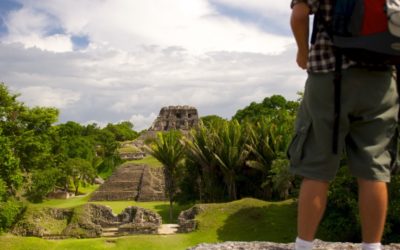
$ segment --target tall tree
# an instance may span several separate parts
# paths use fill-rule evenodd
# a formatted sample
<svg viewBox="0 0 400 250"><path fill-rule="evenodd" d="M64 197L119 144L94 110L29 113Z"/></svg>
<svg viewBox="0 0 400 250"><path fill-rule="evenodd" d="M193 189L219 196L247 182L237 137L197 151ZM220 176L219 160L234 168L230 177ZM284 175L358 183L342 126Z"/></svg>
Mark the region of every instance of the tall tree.
<svg viewBox="0 0 400 250"><path fill-rule="evenodd" d="M172 221L172 214L173 202L174 196L176 192L177 173L178 167L184 158L184 146L180 141L182 134L178 131L173 130L165 133L159 133L157 139L152 146L147 148L152 156L153 156L163 164L164 170L166 193L169 199L170 206L169 210L170 216L170 221Z"/></svg>
<svg viewBox="0 0 400 250"><path fill-rule="evenodd" d="M75 195L79 195L79 188L80 184L92 183L96 173L91 163L84 159L78 158L70 158L65 162L65 166L64 168L66 176L71 179L73 184L74 184L75 190Z"/></svg>
<svg viewBox="0 0 400 250"><path fill-rule="evenodd" d="M0 163L1 167L1 176L7 184L9 189L15 191L19 186L22 180L22 171L30 172L33 169L43 169L51 166L53 159L51 152L51 146L50 133L52 124L58 120L58 110L54 108L47 108L37 107L31 108L27 107L22 103L17 100L18 95L10 93L4 83L0 83L0 139L2 142L0 147L1 155Z"/></svg>
<svg viewBox="0 0 400 250"><path fill-rule="evenodd" d="M7 190L11 193L15 193L17 189L22 185L23 177L19 167L19 160L16 156L12 148L12 144L8 138L2 135L1 129L0 132L0 178L6 184Z"/></svg>
<svg viewBox="0 0 400 250"><path fill-rule="evenodd" d="M271 172L272 163L278 159L286 159L285 153L291 138L293 123L293 116L285 110L280 110L274 117L264 117L249 127L250 136L247 147L250 152L250 154L246 162L249 167L256 169L262 172L264 181L261 185L265 191L267 198L272 198L272 192L274 189L273 176L277 174ZM275 167L281 167L286 166L283 164L279 164ZM284 173L276 169L275 168L276 173Z"/></svg>
<svg viewBox="0 0 400 250"><path fill-rule="evenodd" d="M134 125L130 122L128 121L124 121L117 124L113 124L109 123L104 129L109 131L114 134L115 137L117 141L121 141L132 140L138 137L138 133L137 132L133 130Z"/></svg>
<svg viewBox="0 0 400 250"><path fill-rule="evenodd" d="M215 138L216 132L214 128L217 126L218 122L209 123L206 127L201 121L199 125L195 130L191 130L190 138L184 138L185 145L187 150L188 160L193 162L199 165L198 174L198 180L200 196L200 200L203 200L203 194L205 199L211 201L215 201L216 196L214 191L219 188L218 186L217 179L218 173L217 162L214 156L214 153L217 147Z"/></svg>
<svg viewBox="0 0 400 250"><path fill-rule="evenodd" d="M266 97L263 101L259 103L253 102L248 106L243 109L238 110L232 119L237 119L240 123L246 120L254 122L258 121L262 117L271 117L277 114L282 110L285 110L292 114L295 114L299 105L299 101L287 101L283 96L279 95L273 95L270 97Z"/></svg>
<svg viewBox="0 0 400 250"><path fill-rule="evenodd" d="M236 181L237 176L241 169L244 165L248 152L245 146L247 142L247 137L245 132L244 134L244 130L237 120L232 121L223 123L219 130L217 134L216 141L216 145L218 145L214 154L214 156L222 171L224 176L224 180L228 190L229 197L232 201L237 199Z"/></svg>

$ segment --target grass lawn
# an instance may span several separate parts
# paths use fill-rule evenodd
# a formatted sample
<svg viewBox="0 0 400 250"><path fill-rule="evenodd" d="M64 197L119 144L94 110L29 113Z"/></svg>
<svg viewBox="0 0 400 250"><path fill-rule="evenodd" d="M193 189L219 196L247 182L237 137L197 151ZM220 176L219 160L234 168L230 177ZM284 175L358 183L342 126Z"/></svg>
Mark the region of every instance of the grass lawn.
<svg viewBox="0 0 400 250"><path fill-rule="evenodd" d="M262 241L289 242L293 240L296 235L296 208L295 203L291 200L280 202L267 202L249 198L228 203L210 204L201 205L204 210L197 218L199 223L198 230L192 233L171 235L164 236L160 235L139 235L116 238L74 239L52 241L29 237L19 237L8 235L0 236L0 243L1 249L83 249L127 249L150 250L182 250L203 242L239 241ZM116 211L123 208L124 205L132 202L106 202ZM152 209L156 209L162 205L150 202L138 204Z"/></svg>
<svg viewBox="0 0 400 250"><path fill-rule="evenodd" d="M163 166L157 159L150 155L147 155L146 157L140 160L136 160L128 161L127 163L143 164L147 164L148 166L158 168Z"/></svg>
<svg viewBox="0 0 400 250"><path fill-rule="evenodd" d="M99 185L87 185L89 186L79 188L79 192L87 194L88 195L83 195L77 196L69 199L63 200L65 199L50 199L43 201L45 202L34 204L30 204L31 206L38 207L43 207L64 208L70 208L85 204L87 203L90 197L89 195L99 187Z"/></svg>

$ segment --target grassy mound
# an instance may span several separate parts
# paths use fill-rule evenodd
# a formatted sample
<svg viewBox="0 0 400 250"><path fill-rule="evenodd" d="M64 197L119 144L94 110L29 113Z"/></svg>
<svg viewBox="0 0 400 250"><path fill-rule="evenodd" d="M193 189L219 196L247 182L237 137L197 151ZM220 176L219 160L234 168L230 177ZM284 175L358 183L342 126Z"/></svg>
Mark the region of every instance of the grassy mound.
<svg viewBox="0 0 400 250"><path fill-rule="evenodd" d="M248 198L228 203L210 204L201 204L203 212L196 217L199 223L198 230L194 232L186 234L168 235L139 235L110 239L103 238L82 240L72 239L57 241L49 241L37 238L22 237L18 237L7 235L0 237L0 245L8 249L111 249L135 249L140 250L144 249L149 250L153 249L162 250L186 249L199 243L206 242L212 243L231 240L250 241L261 241L290 242L295 238L296 232L296 208L295 203L291 200L280 202L267 202L254 199Z"/></svg>

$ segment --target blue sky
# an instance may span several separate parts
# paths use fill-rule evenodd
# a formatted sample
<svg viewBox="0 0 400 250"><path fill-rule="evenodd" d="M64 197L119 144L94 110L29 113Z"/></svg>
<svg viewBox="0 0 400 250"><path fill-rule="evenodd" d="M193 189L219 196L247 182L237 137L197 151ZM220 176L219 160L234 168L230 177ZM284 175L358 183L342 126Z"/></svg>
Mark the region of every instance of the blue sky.
<svg viewBox="0 0 400 250"><path fill-rule="evenodd" d="M271 16L265 15L263 13L255 12L251 10L243 8L239 6L231 5L224 3L226 2L221 2L210 0L210 2L213 6L220 14L231 18L236 19L241 22L246 23L250 25L255 25L264 31L269 33L286 36L291 36L290 28L287 24L287 22L283 22L280 20L275 19Z"/></svg>
<svg viewBox="0 0 400 250"><path fill-rule="evenodd" d="M147 128L156 117L161 107L171 105L190 105L198 108L200 115L214 114L229 118L240 108L274 94L281 94L290 99L295 99L297 91L302 90L305 75L294 63L295 47L288 24L290 12L289 1L257 0L100 0L17 0L1 0L0 5L0 55L0 81L5 83L13 91L21 93L20 99L29 105L52 106L60 108L60 122L72 120L84 123L94 122L101 124L126 120L132 121L137 129Z"/></svg>
<svg viewBox="0 0 400 250"><path fill-rule="evenodd" d="M7 0L3 0L1 1L0 2L0 35L1 35L7 32L6 24L4 22L6 18L6 15L11 11L16 10L22 7L23 6L15 1Z"/></svg>

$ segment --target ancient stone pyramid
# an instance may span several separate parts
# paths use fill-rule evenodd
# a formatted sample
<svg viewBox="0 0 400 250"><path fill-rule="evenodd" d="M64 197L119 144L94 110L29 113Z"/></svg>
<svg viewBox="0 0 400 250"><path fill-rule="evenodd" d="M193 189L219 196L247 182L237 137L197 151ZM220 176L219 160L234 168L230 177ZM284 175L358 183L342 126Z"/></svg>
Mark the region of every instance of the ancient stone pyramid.
<svg viewBox="0 0 400 250"><path fill-rule="evenodd" d="M161 168L152 168L145 165L129 164L124 164L117 168L111 176L100 186L98 190L93 193L90 199L92 201L100 201L107 200L111 201L118 200L151 201L159 201L166 200L165 195L165 191L164 176Z"/></svg>

